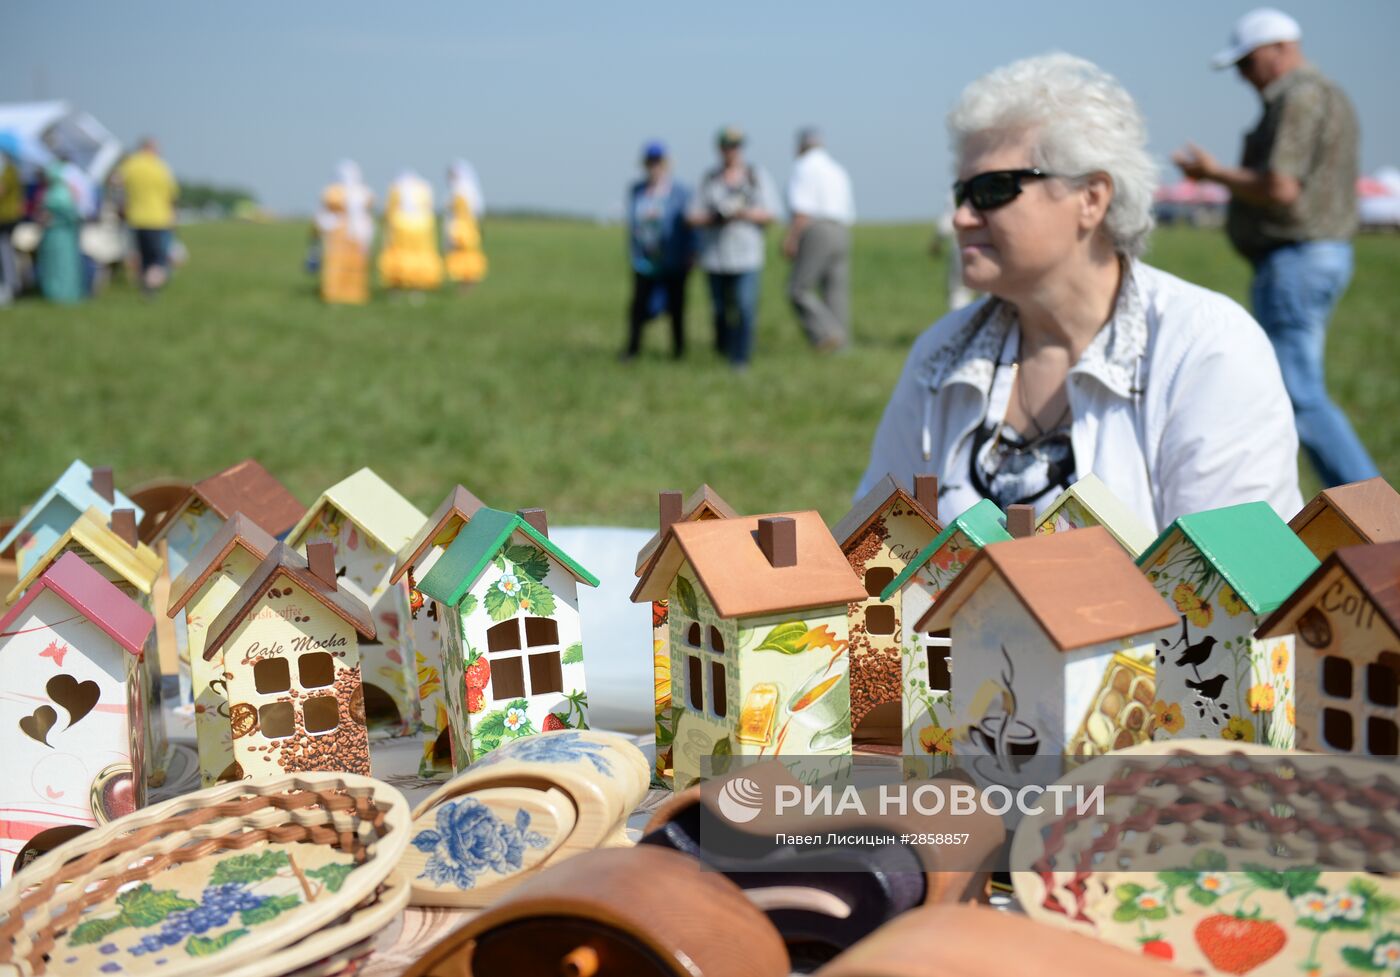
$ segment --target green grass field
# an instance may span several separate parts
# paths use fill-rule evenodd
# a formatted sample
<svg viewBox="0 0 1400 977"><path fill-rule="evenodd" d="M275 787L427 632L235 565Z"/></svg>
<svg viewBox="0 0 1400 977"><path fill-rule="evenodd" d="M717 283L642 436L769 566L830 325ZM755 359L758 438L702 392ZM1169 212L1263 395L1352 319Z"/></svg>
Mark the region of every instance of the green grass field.
<svg viewBox="0 0 1400 977"><path fill-rule="evenodd" d="M864 465L874 427L912 339L945 309L943 265L927 255L927 226L863 226L856 233L853 301L858 348L842 358L820 358L808 350L783 295L784 263L774 255L765 277L755 367L737 377L714 355L702 281L691 278L688 359L672 363L666 323L653 322L641 361L619 364L628 282L620 229L581 223L497 219L484 228L492 273L483 285L465 297L445 290L414 306L382 293L366 308L325 308L302 270L305 225L209 224L183 230L192 261L154 303L120 282L98 299L78 308L53 307L29 298L0 316L0 514L17 514L75 457L115 467L122 487L158 475L199 478L246 456L256 456L308 503L325 486L367 463L426 511L458 480L499 507L545 506L553 523L651 524L657 490L710 483L742 512L817 507L829 521L841 517ZM1400 237L1359 239L1356 277L1336 316L1329 345L1330 385L1391 481L1400 485L1400 386L1394 381L1400 360ZM1249 272L1218 233L1171 229L1158 232L1149 261L1243 300Z"/></svg>

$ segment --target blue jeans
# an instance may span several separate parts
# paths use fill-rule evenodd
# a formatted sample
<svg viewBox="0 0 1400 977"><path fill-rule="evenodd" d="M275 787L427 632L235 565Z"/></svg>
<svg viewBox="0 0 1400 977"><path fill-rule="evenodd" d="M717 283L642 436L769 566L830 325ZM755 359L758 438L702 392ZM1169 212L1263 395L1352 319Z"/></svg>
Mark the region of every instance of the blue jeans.
<svg viewBox="0 0 1400 977"><path fill-rule="evenodd" d="M1257 262L1251 289L1253 312L1272 342L1292 405L1300 442L1325 487L1376 477L1379 472L1342 410L1327 396L1324 369L1325 339L1329 316L1349 283L1353 268L1352 246L1348 241L1310 241L1278 248Z"/></svg>
<svg viewBox="0 0 1400 977"><path fill-rule="evenodd" d="M751 358L758 301L761 270L738 273L708 273L708 280L713 310L717 350L735 365L746 365Z"/></svg>

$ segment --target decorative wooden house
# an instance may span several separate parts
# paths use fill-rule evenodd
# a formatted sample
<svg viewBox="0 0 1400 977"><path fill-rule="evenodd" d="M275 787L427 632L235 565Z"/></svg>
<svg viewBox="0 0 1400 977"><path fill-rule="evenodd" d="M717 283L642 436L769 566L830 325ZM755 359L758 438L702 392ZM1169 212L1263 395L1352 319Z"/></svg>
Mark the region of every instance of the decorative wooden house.
<svg viewBox="0 0 1400 977"><path fill-rule="evenodd" d="M671 719L672 683L668 600L652 601L652 655L654 678L655 743L656 755L652 781L654 786L665 789L673 786L672 752L673 730ZM679 491L664 491L659 494L659 530L639 551L636 568L636 576L641 576L657 553L669 527L676 522L691 522L736 517L737 513L706 483L684 501Z"/></svg>
<svg viewBox="0 0 1400 977"><path fill-rule="evenodd" d="M916 623L984 545L1013 538L1006 528L1007 517L991 500L982 500L958 516L907 562L905 567L881 592L881 600L895 607L901 627L901 711L902 751L905 757L946 757L952 754L950 657L950 642L948 634L921 632ZM1033 516L1021 515L1022 529L1028 535Z"/></svg>
<svg viewBox="0 0 1400 977"><path fill-rule="evenodd" d="M251 779L290 772L333 771L370 775L370 762L358 639L374 640L376 627L365 604L338 580L334 552L328 543L310 543L306 560L284 543L277 543L210 625L203 655L208 662L222 657L227 689L234 762L233 779Z"/></svg>
<svg viewBox="0 0 1400 977"><path fill-rule="evenodd" d="M80 460L75 460L24 514L0 541L0 554L13 553L18 566L18 574L22 577L39 557L49 551L55 541L88 508L97 508L102 516L109 516L115 508L133 509L138 523L142 515L141 509L114 487L112 469L108 467L90 468Z"/></svg>
<svg viewBox="0 0 1400 977"><path fill-rule="evenodd" d="M1320 561L1340 547L1400 540L1400 494L1380 476L1370 479L1322 490L1290 520L1289 526Z"/></svg>
<svg viewBox="0 0 1400 977"><path fill-rule="evenodd" d="M248 459L193 484L183 498L165 511L150 533L150 543L164 558L169 582L179 577L235 513L240 513L271 536L280 538L294 526L304 512L302 505L287 488L255 460ZM161 648L165 670L178 669L181 703L192 702L191 655L185 614L174 614L174 648ZM165 614L168 607L156 606L157 613Z"/></svg>
<svg viewBox="0 0 1400 977"><path fill-rule="evenodd" d="M916 625L921 632L951 630L953 657L951 672L954 752L958 757L991 756L1012 762L1029 756L1062 756L1090 708L1115 655L1122 653L1134 658L1150 656L1157 633L1176 624L1175 615L1139 573L1119 542L1103 527L1088 528L989 544L980 550ZM1151 701L1122 704L1140 713L1139 728L1144 730L1151 722Z"/></svg>
<svg viewBox="0 0 1400 977"><path fill-rule="evenodd" d="M206 659L204 655L209 627L275 547L276 540L242 513L234 513L202 548L171 587L168 617L184 619L192 668L191 673L195 725L202 785L206 787L223 780L236 779L230 722L227 676L221 653Z"/></svg>
<svg viewBox="0 0 1400 977"><path fill-rule="evenodd" d="M1135 560L1155 539L1153 531L1148 527L1091 472L1084 475L1061 493L1040 516L1035 530L1039 535L1098 525L1104 527Z"/></svg>
<svg viewBox="0 0 1400 977"><path fill-rule="evenodd" d="M467 762L464 748L453 737L444 676L448 674L442 610L436 601L425 598L417 585L484 503L459 483L448 495L399 554L390 582L394 586L407 586L409 595L408 610L410 622L403 632L408 642L407 648L415 665L423 750L418 771L423 778L450 774L459 767L456 758L461 753L463 766Z"/></svg>
<svg viewBox="0 0 1400 977"><path fill-rule="evenodd" d="M396 586L390 584L399 551L415 536L427 518L422 513L369 468L363 468L322 493L286 538L287 543L304 554L310 542L329 542L336 548L338 576L371 610L378 637L361 648L367 715L373 735L405 736L416 732L419 721L416 669L401 626L410 618L407 580Z"/></svg>
<svg viewBox="0 0 1400 977"><path fill-rule="evenodd" d="M943 529L936 519L938 488L936 476L916 474L913 495L888 474L863 496L831 531L865 588L866 598L848 605L848 622L853 741L857 749L868 748L899 754L903 740L902 704L902 601L883 601L881 594Z"/></svg>
<svg viewBox="0 0 1400 977"><path fill-rule="evenodd" d="M1256 638L1267 645L1294 634L1296 690L1296 748L1305 750L1378 756L1400 756L1400 541L1337 548L1258 628Z"/></svg>
<svg viewBox="0 0 1400 977"><path fill-rule="evenodd" d="M0 621L0 658L8 676L0 689L0 856L0 883L7 881L19 866L89 827L125 814L144 804L145 779L132 774L143 767L145 701L137 665L153 624L153 617L73 553L64 553L41 574Z"/></svg>
<svg viewBox="0 0 1400 977"><path fill-rule="evenodd" d="M1261 619L1277 609L1318 565L1317 559L1265 502L1254 502L1182 516L1169 526L1137 561L1159 594L1177 611L1178 621L1173 633L1159 639L1156 654L1156 738L1219 738L1264 743L1281 749L1294 747L1294 641L1289 635L1262 642L1253 635Z"/></svg>
<svg viewBox="0 0 1400 977"><path fill-rule="evenodd" d="M672 704L674 784L686 788L704 775L706 756L850 754L851 742L847 604L865 599L865 589L816 511L672 524L633 593L634 602L668 599L672 674L677 677Z"/></svg>
<svg viewBox="0 0 1400 977"><path fill-rule="evenodd" d="M598 580L549 539L545 511L533 508L515 514L482 506L417 585L425 598L439 603L447 640L445 685L454 739L471 750L459 750L455 760L460 770L508 740L543 730L587 727L587 703L577 585L598 586Z"/></svg>

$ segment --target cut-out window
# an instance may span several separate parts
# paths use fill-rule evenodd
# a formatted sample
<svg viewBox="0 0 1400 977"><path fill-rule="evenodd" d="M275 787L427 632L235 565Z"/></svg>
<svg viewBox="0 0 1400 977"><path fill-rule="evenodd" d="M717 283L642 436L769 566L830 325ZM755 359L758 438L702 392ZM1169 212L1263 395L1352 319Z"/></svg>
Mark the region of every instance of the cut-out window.
<svg viewBox="0 0 1400 977"><path fill-rule="evenodd" d="M265 694L284 692L291 688L289 662L283 658L265 658L254 663L254 681L257 692Z"/></svg>
<svg viewBox="0 0 1400 977"><path fill-rule="evenodd" d="M687 701L691 708L698 712L702 712L704 708L703 691L703 668L699 656L687 656Z"/></svg>
<svg viewBox="0 0 1400 977"><path fill-rule="evenodd" d="M526 693L522 658L517 657L491 660L491 680L494 702L524 697Z"/></svg>
<svg viewBox="0 0 1400 977"><path fill-rule="evenodd" d="M1367 699L1374 705L1393 708L1400 704L1400 656L1393 652L1385 652L1378 656L1377 661L1367 666Z"/></svg>
<svg viewBox="0 0 1400 977"><path fill-rule="evenodd" d="M319 688L332 685L334 681L334 662L332 656L325 652L316 652L301 655L298 661L299 682L303 689Z"/></svg>
<svg viewBox="0 0 1400 977"><path fill-rule="evenodd" d="M1353 749L1354 739L1352 715L1348 712L1333 708L1324 708L1322 718L1322 734L1324 742L1329 746L1340 751L1349 752Z"/></svg>
<svg viewBox="0 0 1400 977"><path fill-rule="evenodd" d="M259 707L259 724L262 735L269 739L277 739L291 736L295 730L295 717L293 704L289 702L276 702Z"/></svg>
<svg viewBox="0 0 1400 977"><path fill-rule="evenodd" d="M939 692L951 691L950 655L951 651L951 642L947 636L948 632L942 632L937 635L931 635L926 638L926 649L928 656L928 684L930 691Z"/></svg>
<svg viewBox="0 0 1400 977"><path fill-rule="evenodd" d="M699 623L692 622L689 626L687 633L687 643L693 647L701 647L701 628Z"/></svg>
<svg viewBox="0 0 1400 977"><path fill-rule="evenodd" d="M713 659L710 663L711 669L711 693L714 715L720 718L725 718L727 713L726 675L725 666L719 661Z"/></svg>
<svg viewBox="0 0 1400 977"><path fill-rule="evenodd" d="M723 654L725 650L725 647L722 635L716 627L710 626L709 631L710 649L716 653Z"/></svg>
<svg viewBox="0 0 1400 977"><path fill-rule="evenodd" d="M488 652L498 652L512 650L517 650L521 648L520 640L519 623L517 619L511 619L495 625L488 629L487 634Z"/></svg>
<svg viewBox="0 0 1400 977"><path fill-rule="evenodd" d="M1353 667L1350 660L1334 656L1325 656L1322 662L1322 682L1323 690L1329 697L1350 698L1353 693Z"/></svg>
<svg viewBox="0 0 1400 977"><path fill-rule="evenodd" d="M307 699L303 705L303 715L305 728L310 733L322 733L335 729L339 724L339 712L336 697L323 695Z"/></svg>
<svg viewBox="0 0 1400 977"><path fill-rule="evenodd" d="M872 597L879 597L887 586L893 581L896 575L893 568L885 567L875 567L866 571L864 581L867 594Z"/></svg>
<svg viewBox="0 0 1400 977"><path fill-rule="evenodd" d="M865 622L867 633L873 635L890 635L896 632L896 616L893 606L885 604L877 604L865 608Z"/></svg>
<svg viewBox="0 0 1400 977"><path fill-rule="evenodd" d="M527 617L525 621L526 643L531 647L558 645L559 641L557 621L549 618L535 617Z"/></svg>
<svg viewBox="0 0 1400 977"><path fill-rule="evenodd" d="M530 695L563 691L562 669L560 652L554 651L529 656Z"/></svg>
<svg viewBox="0 0 1400 977"><path fill-rule="evenodd" d="M1400 751L1400 730L1392 720L1381 717L1373 716L1367 720L1367 753L1376 756L1396 756Z"/></svg>

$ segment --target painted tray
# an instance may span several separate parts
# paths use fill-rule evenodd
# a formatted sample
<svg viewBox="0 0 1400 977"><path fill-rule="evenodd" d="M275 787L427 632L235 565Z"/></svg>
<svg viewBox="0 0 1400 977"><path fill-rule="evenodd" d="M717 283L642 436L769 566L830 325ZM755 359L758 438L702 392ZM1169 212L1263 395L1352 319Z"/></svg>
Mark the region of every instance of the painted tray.
<svg viewBox="0 0 1400 977"><path fill-rule="evenodd" d="M1170 961L1195 973L1295 977L1300 974L1393 973L1400 969L1400 767L1393 763L1210 740L1181 740L1146 744L1095 759L1058 781L1067 785L1107 784L1103 813L1055 817L1051 811L1024 819L1013 838L1012 865L1033 867L1014 874L1016 896L1030 917Z"/></svg>
<svg viewBox="0 0 1400 977"><path fill-rule="evenodd" d="M404 870L412 880L411 903L422 906L483 907L533 871L586 850L631 844L626 835L627 818L647 793L651 769L645 755L625 737L595 731L566 729L514 739L474 762L468 771L440 788L414 810L411 843L403 858Z"/></svg>
<svg viewBox="0 0 1400 977"><path fill-rule="evenodd" d="M226 974L250 963L269 975L268 960L297 942L331 928L351 944L364 935L339 923L374 896L397 863L409 840L408 804L397 790L371 778L337 773L287 775L263 781L220 785L147 808L81 835L35 861L0 891L0 975L160 975ZM337 950L328 938L321 956Z"/></svg>

